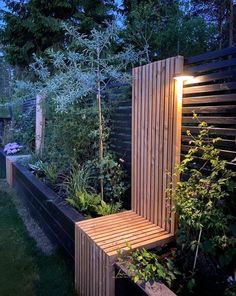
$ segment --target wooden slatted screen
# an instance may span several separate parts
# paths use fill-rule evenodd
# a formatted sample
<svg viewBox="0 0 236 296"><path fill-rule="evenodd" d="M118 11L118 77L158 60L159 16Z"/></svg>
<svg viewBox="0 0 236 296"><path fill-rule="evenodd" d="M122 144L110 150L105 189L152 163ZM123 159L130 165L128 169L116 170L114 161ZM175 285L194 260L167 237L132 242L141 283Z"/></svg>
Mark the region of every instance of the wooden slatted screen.
<svg viewBox="0 0 236 296"><path fill-rule="evenodd" d="M106 97L108 102L112 104L113 110L111 116L110 126L111 128L109 146L110 150L116 153L116 154L122 161L122 165L130 176L131 170L131 90L131 84L111 83L108 87L106 91Z"/></svg>
<svg viewBox="0 0 236 296"><path fill-rule="evenodd" d="M223 140L217 143L217 147L221 149L221 156L228 161L230 167L236 170L236 165L230 161L236 157L236 146L235 142L236 134L236 47L228 48L219 51L209 52L201 55L188 58L185 63L185 69L190 71L194 74L194 79L186 82L184 87L183 110L182 143L182 153L184 154L189 149L188 142L190 139L186 134L186 130L188 129L195 133L198 131L196 122L192 118L192 112L193 110L199 115L201 120L205 121L214 126L211 130L211 136L220 136Z"/></svg>
<svg viewBox="0 0 236 296"><path fill-rule="evenodd" d="M175 75L182 73L183 65L183 57L179 56L133 69L133 74L132 101L133 99L132 117L132 210L76 223L75 228L75 276L76 288L82 296L111 296L115 295L114 263L117 258L117 251L121 249L128 250L127 243L133 248L151 248L165 244L174 239L175 221L166 197L166 189L170 182L167 172L173 173L175 164L179 162L180 157L181 135L182 86L173 79Z"/></svg>
<svg viewBox="0 0 236 296"><path fill-rule="evenodd" d="M133 70L133 77L134 75L132 98L133 103L132 110L132 195L132 210L141 216L164 229L169 231L169 225L168 220L170 213L166 196L166 189L169 185L170 179L166 172L173 173L175 164L178 160L177 155L180 150L180 138L181 122L181 110L182 102L177 99L178 96L176 86L177 84L173 78L177 74L182 73L183 67L183 57L179 56L138 67ZM171 232L174 231L172 224Z"/></svg>

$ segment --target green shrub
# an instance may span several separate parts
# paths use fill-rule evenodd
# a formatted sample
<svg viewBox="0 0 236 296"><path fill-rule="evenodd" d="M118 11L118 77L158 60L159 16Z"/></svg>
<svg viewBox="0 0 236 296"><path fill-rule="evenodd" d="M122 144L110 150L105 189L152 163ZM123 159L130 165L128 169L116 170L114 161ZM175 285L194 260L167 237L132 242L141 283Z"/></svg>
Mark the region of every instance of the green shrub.
<svg viewBox="0 0 236 296"><path fill-rule="evenodd" d="M88 216L102 216L112 214L118 212L121 208L121 203L117 202L118 203L107 203L101 200L101 197L95 193L95 189L92 186L94 179L91 174L91 166L87 164L88 165L74 167L71 171L70 175L66 179L64 183L68 196L67 201L68 203L77 209L82 213L86 214Z"/></svg>
<svg viewBox="0 0 236 296"><path fill-rule="evenodd" d="M100 216L104 216L116 213L120 211L122 206L123 205L119 202L115 203L106 203L105 201L101 200L99 204L97 205L96 209L96 213Z"/></svg>
<svg viewBox="0 0 236 296"><path fill-rule="evenodd" d="M211 128L204 122L200 122L196 114L194 114L194 118L198 121L199 135L192 135L190 131L187 131L187 135L193 139L188 143L191 147L182 162L177 168L177 173L182 174L182 179L178 182L176 187L169 188L168 192L175 204L175 208L178 218L178 226L177 239L183 248L190 248L196 251L194 266L194 271L197 257L198 247L203 252L212 256L219 257L221 264L229 263L236 254L235 247L236 243L235 228L236 219L232 214L230 204L235 196L231 195L235 188L235 183L232 178L236 176L236 173L227 168L227 162L221 159L219 149L215 148L215 144L221 140L220 138L214 138L210 137L210 132Z"/></svg>
<svg viewBox="0 0 236 296"><path fill-rule="evenodd" d="M114 155L108 152L106 152L103 159L101 163L96 159L87 162L91 169L94 179L95 188L98 190L100 189L99 182L102 178L104 186L104 201L106 202L115 204L117 202L122 203L125 197L125 194L127 189L127 185L125 181L125 173L122 167L116 160Z"/></svg>
<svg viewBox="0 0 236 296"><path fill-rule="evenodd" d="M98 129L96 109L92 106L86 107L79 105L69 108L67 113L57 113L51 110L47 115L47 120L45 134L45 144L44 155L48 160L59 163L62 170L70 167L71 163L76 163L83 164L86 160L94 158L98 149L97 145Z"/></svg>
<svg viewBox="0 0 236 296"><path fill-rule="evenodd" d="M122 249L119 253L119 261L124 263L127 267L134 281L135 282L142 281L149 282L156 281L160 281L166 284L171 287L173 283L176 279L176 277L179 273L171 260L167 258L163 259L153 252L148 251L145 249L140 249L133 251L129 251L128 255L123 255ZM125 258L125 263L124 261Z"/></svg>
<svg viewBox="0 0 236 296"><path fill-rule="evenodd" d="M85 191L77 191L73 196L71 195L66 199L69 204L78 210L82 213L89 217L94 216L95 216L97 211L96 212L97 207L100 203L101 199L100 196L93 194L91 194Z"/></svg>

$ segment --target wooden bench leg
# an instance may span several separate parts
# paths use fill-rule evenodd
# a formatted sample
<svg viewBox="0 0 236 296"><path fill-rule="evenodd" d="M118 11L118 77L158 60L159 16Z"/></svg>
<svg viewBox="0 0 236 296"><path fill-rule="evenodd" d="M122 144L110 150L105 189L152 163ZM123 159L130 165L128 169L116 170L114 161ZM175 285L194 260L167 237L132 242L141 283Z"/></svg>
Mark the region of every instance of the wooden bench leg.
<svg viewBox="0 0 236 296"><path fill-rule="evenodd" d="M76 225L75 238L75 283L76 289L80 296L115 296L115 271L114 264L116 257L110 257L82 230Z"/></svg>

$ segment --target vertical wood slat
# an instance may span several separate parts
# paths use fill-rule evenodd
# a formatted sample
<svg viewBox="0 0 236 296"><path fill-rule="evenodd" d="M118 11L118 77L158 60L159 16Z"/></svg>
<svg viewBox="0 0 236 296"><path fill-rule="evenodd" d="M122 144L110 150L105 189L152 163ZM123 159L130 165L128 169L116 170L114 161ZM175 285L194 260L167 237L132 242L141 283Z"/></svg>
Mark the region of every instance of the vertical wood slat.
<svg viewBox="0 0 236 296"><path fill-rule="evenodd" d="M174 82L174 113L173 111L174 119L173 121L174 125L173 133L172 158L172 173L174 173L175 165L180 163L181 145L181 137L182 115L182 109L183 87L183 82L178 80ZM179 73L183 72L183 64L184 66L183 58L179 58L174 61L175 71L175 73ZM171 212L171 234L175 234L176 223L175 220L176 218L173 212ZM175 185L179 179L179 178L178 174L173 181L173 186L176 186Z"/></svg>
<svg viewBox="0 0 236 296"><path fill-rule="evenodd" d="M44 142L45 124L45 116L44 114L42 105L43 101L43 97L39 95L37 95L36 98L36 117L35 136L35 149L36 153L41 155L43 151L44 146Z"/></svg>
<svg viewBox="0 0 236 296"><path fill-rule="evenodd" d="M75 253L75 260L76 264L75 269L75 286L77 291L79 291L81 296L85 295L94 296L114 296L115 287L114 268L113 269L114 262L114 258L109 257L102 249L98 247L94 241L82 230L81 230L79 226L76 226L75 231L76 244Z"/></svg>
<svg viewBox="0 0 236 296"><path fill-rule="evenodd" d="M170 185L170 178L166 172L174 173L174 165L178 162L177 155L180 156L181 106L182 102L177 102L178 98L176 91L174 76L182 72L183 66L183 57L178 56L136 68L133 71L135 78L133 82L133 97L132 141L132 209L138 214L166 230L173 231L173 226L169 221L174 219L170 209L171 205L166 196L166 190Z"/></svg>

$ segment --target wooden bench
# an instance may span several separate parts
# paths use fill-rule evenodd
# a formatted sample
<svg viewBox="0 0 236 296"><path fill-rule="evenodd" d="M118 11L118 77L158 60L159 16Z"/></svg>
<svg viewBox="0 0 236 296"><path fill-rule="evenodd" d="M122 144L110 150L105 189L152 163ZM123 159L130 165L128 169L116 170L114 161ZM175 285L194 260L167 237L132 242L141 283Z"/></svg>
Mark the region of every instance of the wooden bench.
<svg viewBox="0 0 236 296"><path fill-rule="evenodd" d="M128 249L127 243L134 249L143 247L151 248L168 243L175 237L175 218L171 209L172 205L166 196L166 190L170 185L171 180L167 172L174 173L175 164L179 162L181 130L182 85L174 80L174 76L181 73L183 68L183 57L178 56L173 58L156 62L133 69L132 104L132 185L131 210L103 217L88 220L76 223L75 234L75 276L76 288L80 296L113 296L115 292L114 263L117 258L117 250L122 249Z"/></svg>

